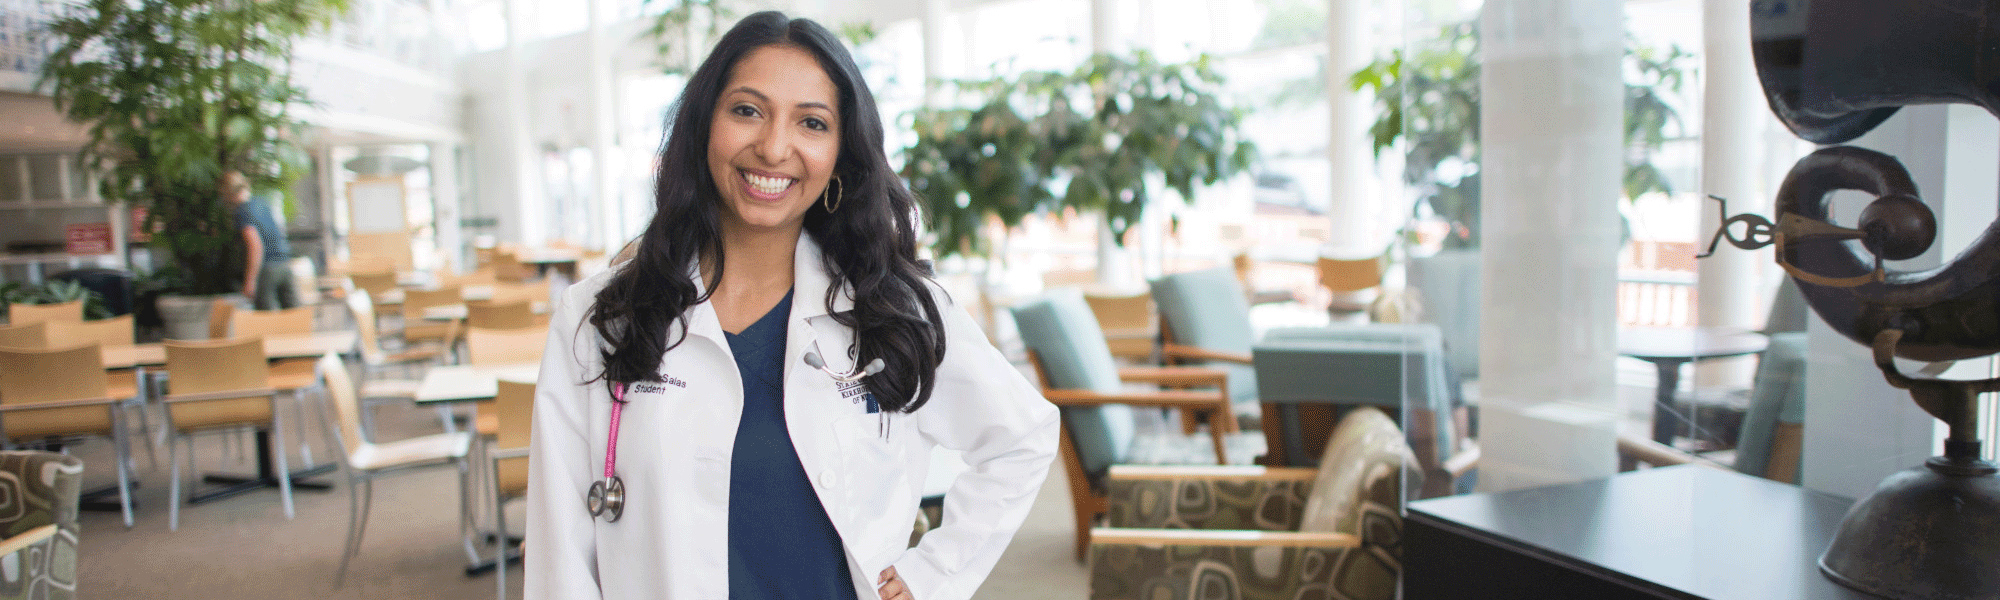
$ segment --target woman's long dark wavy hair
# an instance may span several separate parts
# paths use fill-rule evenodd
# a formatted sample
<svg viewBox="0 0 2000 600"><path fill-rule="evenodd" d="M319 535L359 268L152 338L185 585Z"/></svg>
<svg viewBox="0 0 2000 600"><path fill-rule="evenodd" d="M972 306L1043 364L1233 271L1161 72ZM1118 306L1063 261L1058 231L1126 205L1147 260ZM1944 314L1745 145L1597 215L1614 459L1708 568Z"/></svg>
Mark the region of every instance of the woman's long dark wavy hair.
<svg viewBox="0 0 2000 600"><path fill-rule="evenodd" d="M834 320L855 330L857 365L880 357L886 368L867 378L868 388L885 410L915 411L929 400L945 349L944 328L938 306L926 287L930 272L916 258L915 199L889 165L884 150L883 124L873 97L848 51L827 29L813 21L769 11L749 15L727 32L692 77L673 109L656 176L656 213L643 233L635 257L614 274L597 296L587 320L605 339L603 378L613 382L658 381L663 354L687 338L686 310L708 299L709 292L698 292L688 270L701 255L712 256L716 282L725 266L720 220L721 198L705 159L715 107L734 65L756 48L775 45L798 47L811 53L837 88L841 144L834 172L840 179L843 200L832 213L818 201L805 214L804 231L820 244L831 284L823 301ZM853 289L853 311L833 313L833 299L844 286Z"/></svg>

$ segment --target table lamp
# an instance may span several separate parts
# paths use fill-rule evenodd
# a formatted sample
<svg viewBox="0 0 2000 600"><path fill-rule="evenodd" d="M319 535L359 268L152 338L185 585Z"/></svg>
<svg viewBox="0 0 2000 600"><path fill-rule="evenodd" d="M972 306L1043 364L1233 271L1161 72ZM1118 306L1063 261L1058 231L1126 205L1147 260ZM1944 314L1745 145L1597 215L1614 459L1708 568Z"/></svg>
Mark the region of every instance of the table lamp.
<svg viewBox="0 0 2000 600"><path fill-rule="evenodd" d="M1798 284L1812 310L1833 329L1873 350L1874 361L1892 386L1907 390L1921 408L1950 427L1943 454L1889 477L1852 507L1818 564L1823 574L1845 586L1890 599L2000 598L2000 467L1979 457L1978 394L2000 390L2000 380L1956 381L1903 374L1892 361L1896 357L1937 363L2000 353L2000 222L1993 225L1959 255L1942 267L1912 274L1884 269L1884 261L1918 257L1936 240L1936 222L1902 164L1887 154L1854 147L1830 146L1799 160L1778 192L1775 223L1752 214L1729 217L1718 236L1743 249L1776 244L1776 260ZM2000 0L1760 0L1751 2L1752 52L1763 89L1774 113L1799 137L1821 144L1841 144L1863 135L1906 104L1970 103L2000 113ZM1832 192L1854 190L1874 195L1853 229L1832 224L1827 209Z"/></svg>

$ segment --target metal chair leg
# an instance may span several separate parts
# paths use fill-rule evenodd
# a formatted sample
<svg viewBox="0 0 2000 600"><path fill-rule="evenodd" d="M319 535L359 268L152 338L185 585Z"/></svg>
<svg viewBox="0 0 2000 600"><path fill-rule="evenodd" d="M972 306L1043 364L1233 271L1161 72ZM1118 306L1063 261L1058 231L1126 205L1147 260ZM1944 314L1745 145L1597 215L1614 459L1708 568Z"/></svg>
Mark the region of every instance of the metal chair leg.
<svg viewBox="0 0 2000 600"><path fill-rule="evenodd" d="M279 410L278 403L274 395L272 399L272 422L270 426L272 439L271 451L277 464L275 475L278 479L284 512L288 521L294 518L294 507L290 472L286 456L283 420Z"/></svg>
<svg viewBox="0 0 2000 600"><path fill-rule="evenodd" d="M130 459L131 455L127 429L127 419L122 405L113 405L109 410L112 422L114 450L122 516L125 526L129 529L134 525L131 503L131 470Z"/></svg>
<svg viewBox="0 0 2000 600"><path fill-rule="evenodd" d="M171 467L170 488L170 531L177 531L179 509L183 499L180 491L181 483L180 463L178 459L178 452L180 440L176 437L169 437L167 441ZM192 448L190 448L190 470L193 470L193 456Z"/></svg>
<svg viewBox="0 0 2000 600"><path fill-rule="evenodd" d="M336 574L335 589L343 586L345 573L352 557L358 552L359 534L363 517L359 489L362 484L351 473L347 487L350 492L350 516L349 525L342 554L341 562Z"/></svg>

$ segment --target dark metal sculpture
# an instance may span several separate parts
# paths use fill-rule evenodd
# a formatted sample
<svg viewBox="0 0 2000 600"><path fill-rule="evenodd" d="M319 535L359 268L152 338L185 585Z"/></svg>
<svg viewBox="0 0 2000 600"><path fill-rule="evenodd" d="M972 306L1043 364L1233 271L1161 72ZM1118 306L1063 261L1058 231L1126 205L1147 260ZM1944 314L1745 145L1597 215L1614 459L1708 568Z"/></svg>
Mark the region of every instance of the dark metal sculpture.
<svg viewBox="0 0 2000 600"><path fill-rule="evenodd" d="M1943 267L1911 273L1889 271L1883 261L1916 257L1932 247L1937 223L1902 164L1886 154L1853 147L1828 147L1797 162L1778 193L1775 224L1752 215L1730 217L1726 224L1743 223L1745 233L1721 232L1739 249L1776 244L1776 259L1796 281L1812 309L1835 330L1873 350L1875 361L1891 385L1909 391L1918 405L1950 427L1943 455L1886 478L1875 492L1856 503L1819 563L1823 573L1847 587L1889 598L1957 599L2000 598L2000 467L1979 458L1978 394L2000 390L2000 380L1954 381L1906 375L1897 369L1892 357L1938 362L2000 354L2000 221ZM1979 105L2000 116L2000 0L1752 0L1753 56L1772 111L1799 137L1822 144L1841 144L1864 134L1904 105L1956 103ZM1828 216L1828 198L1843 189L1874 195L1855 228L1833 225Z"/></svg>

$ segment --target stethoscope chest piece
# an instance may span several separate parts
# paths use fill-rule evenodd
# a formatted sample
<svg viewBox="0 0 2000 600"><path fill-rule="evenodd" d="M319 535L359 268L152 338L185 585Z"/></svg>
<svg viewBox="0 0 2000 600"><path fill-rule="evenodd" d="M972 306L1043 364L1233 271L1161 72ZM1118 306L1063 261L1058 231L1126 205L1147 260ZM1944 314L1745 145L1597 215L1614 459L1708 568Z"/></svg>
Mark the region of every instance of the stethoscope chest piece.
<svg viewBox="0 0 2000 600"><path fill-rule="evenodd" d="M614 476L609 479L594 482L590 488L586 499L589 512L594 517L605 517L607 522L616 522L621 517L625 498L625 487L621 478Z"/></svg>

